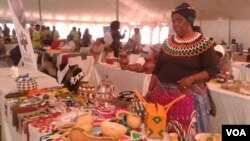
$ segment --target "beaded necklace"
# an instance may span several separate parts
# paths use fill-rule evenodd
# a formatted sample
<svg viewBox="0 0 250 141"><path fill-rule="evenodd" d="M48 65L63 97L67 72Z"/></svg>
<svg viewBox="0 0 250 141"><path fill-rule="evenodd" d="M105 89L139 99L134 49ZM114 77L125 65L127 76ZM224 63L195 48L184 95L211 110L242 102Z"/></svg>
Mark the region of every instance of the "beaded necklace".
<svg viewBox="0 0 250 141"><path fill-rule="evenodd" d="M164 41L162 48L164 52L165 53L171 56L194 56L198 55L202 53L208 49L212 46L214 42L211 39L207 38L206 38L201 34L197 32L195 32L194 36L191 37L186 39L181 39L173 35L172 37Z"/></svg>

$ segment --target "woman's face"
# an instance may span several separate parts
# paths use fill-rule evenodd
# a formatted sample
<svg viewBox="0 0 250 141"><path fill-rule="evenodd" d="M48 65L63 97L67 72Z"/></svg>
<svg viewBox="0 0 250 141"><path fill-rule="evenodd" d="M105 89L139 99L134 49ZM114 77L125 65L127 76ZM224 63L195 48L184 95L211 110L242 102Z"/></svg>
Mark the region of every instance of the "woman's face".
<svg viewBox="0 0 250 141"><path fill-rule="evenodd" d="M191 26L189 22L181 15L177 13L176 13L172 15L172 22L173 28L176 33L179 37L183 37L188 31L190 25Z"/></svg>

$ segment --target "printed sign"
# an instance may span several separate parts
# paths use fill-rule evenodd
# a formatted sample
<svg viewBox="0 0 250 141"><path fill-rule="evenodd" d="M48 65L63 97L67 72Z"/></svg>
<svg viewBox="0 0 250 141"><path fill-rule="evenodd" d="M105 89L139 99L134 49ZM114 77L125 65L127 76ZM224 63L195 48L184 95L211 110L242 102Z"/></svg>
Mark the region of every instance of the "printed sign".
<svg viewBox="0 0 250 141"><path fill-rule="evenodd" d="M26 16L25 18L23 7L22 0L8 0L9 8L12 16L12 20L14 24L18 41L19 47L22 55L22 59L24 64L24 67L32 69L37 69L37 65L36 61L35 56L32 45L31 40L28 29L26 27Z"/></svg>

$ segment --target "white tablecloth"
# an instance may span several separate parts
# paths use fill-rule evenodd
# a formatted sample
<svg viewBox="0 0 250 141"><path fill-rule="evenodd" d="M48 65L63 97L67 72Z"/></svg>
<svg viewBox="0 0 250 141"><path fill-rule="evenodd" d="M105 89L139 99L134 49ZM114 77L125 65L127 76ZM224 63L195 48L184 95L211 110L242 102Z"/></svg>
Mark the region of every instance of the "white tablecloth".
<svg viewBox="0 0 250 141"><path fill-rule="evenodd" d="M5 109L4 96L9 93L16 92L18 91L16 87L16 83L13 78L10 77L10 68L0 68L0 97L1 103L0 101L1 109L1 115L2 135L2 141L26 141L26 136L23 134L17 133L17 132L14 128L10 122L6 122L8 121L12 121L10 119L6 119L3 113L4 113ZM38 84L38 88L42 88L49 87L58 86L58 84L55 79L43 73L36 70L34 70L23 68L19 68L20 75L25 75L23 74L29 73L31 78L35 79L36 80Z"/></svg>
<svg viewBox="0 0 250 141"><path fill-rule="evenodd" d="M141 56L140 54L130 54L128 57L129 60L129 64L135 64L136 62Z"/></svg>
<svg viewBox="0 0 250 141"><path fill-rule="evenodd" d="M100 81L104 79L106 75L108 75L108 79L112 81L114 85L115 93L115 94L119 94L119 92L128 90L132 90L136 89L140 91L142 95L145 95L148 89L149 83L151 78L151 74L139 73L126 70L122 70L119 68L113 68L103 64L94 64L92 71L92 73L90 79L90 83L96 85L97 85L101 82Z"/></svg>
<svg viewBox="0 0 250 141"><path fill-rule="evenodd" d="M208 84L209 88L210 88L212 97L216 105L217 113L215 117L210 116L210 118L209 131L215 133L221 133L222 125L225 124L250 124L250 96L247 96L243 95L220 88L220 85L216 84Z"/></svg>

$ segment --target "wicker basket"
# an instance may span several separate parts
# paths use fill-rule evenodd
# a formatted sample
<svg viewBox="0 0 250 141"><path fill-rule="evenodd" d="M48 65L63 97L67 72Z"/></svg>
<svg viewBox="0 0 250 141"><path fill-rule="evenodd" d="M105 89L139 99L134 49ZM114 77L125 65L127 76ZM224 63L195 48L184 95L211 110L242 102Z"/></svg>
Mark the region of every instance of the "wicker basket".
<svg viewBox="0 0 250 141"><path fill-rule="evenodd" d="M118 140L112 137L101 137L92 135L87 133L81 128L75 127L77 128L72 128L69 134L68 139L70 140L64 140L67 141L116 141Z"/></svg>
<svg viewBox="0 0 250 141"><path fill-rule="evenodd" d="M17 82L17 87L20 93L21 92L29 92L27 91L37 89L37 82L35 80L31 79L29 80L23 80L19 82Z"/></svg>

